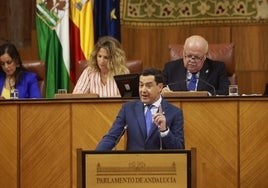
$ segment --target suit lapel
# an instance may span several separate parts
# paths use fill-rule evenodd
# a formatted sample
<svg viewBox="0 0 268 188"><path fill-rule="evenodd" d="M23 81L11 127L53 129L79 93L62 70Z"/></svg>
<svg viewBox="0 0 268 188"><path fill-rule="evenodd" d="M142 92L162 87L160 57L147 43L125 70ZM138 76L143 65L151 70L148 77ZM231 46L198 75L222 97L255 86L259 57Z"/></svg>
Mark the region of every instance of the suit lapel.
<svg viewBox="0 0 268 188"><path fill-rule="evenodd" d="M183 80L184 80L180 85L180 86L182 89L180 90L185 91L187 91L187 80L186 82L187 68L186 70L183 66L183 70L182 68L183 72L183 74L180 74L184 76L180 79Z"/></svg>
<svg viewBox="0 0 268 188"><path fill-rule="evenodd" d="M200 79L205 80L207 80L208 75L210 70L209 71L209 67L206 59L204 63L204 64L201 70L200 71L200 76L199 74ZM197 85L198 90L205 90L206 88L206 84L203 82L198 82L198 87Z"/></svg>

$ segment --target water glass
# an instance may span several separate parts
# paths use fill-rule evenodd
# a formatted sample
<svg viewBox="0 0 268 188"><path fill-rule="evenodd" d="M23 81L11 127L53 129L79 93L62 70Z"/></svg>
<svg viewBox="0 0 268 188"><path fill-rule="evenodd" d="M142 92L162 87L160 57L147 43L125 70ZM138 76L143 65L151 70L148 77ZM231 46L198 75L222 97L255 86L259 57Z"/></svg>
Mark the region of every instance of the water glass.
<svg viewBox="0 0 268 188"><path fill-rule="evenodd" d="M10 99L18 99L19 97L19 93L18 89L13 89L10 94Z"/></svg>
<svg viewBox="0 0 268 188"><path fill-rule="evenodd" d="M229 85L229 96L238 96L238 85Z"/></svg>
<svg viewBox="0 0 268 188"><path fill-rule="evenodd" d="M67 89L58 89L58 94L66 94L67 93Z"/></svg>

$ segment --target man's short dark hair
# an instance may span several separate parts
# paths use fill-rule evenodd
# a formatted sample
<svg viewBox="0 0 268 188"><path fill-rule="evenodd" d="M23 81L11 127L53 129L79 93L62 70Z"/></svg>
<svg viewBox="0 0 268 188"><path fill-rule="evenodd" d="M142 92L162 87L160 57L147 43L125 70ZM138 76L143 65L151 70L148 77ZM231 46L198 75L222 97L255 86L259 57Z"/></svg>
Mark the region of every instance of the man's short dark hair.
<svg viewBox="0 0 268 188"><path fill-rule="evenodd" d="M159 83L163 83L163 76L161 70L159 70L155 68L150 68L143 70L142 74L140 75L145 76L153 75L155 78L155 80L157 84Z"/></svg>

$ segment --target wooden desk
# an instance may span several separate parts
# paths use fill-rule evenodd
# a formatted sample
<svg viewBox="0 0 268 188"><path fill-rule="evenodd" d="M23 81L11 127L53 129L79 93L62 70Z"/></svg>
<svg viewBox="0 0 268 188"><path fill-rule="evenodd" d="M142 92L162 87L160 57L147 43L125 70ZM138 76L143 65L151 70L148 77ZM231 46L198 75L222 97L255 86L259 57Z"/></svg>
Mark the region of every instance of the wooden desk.
<svg viewBox="0 0 268 188"><path fill-rule="evenodd" d="M129 99L82 99L52 99L30 100L0 100L0 187L19 187L23 188L34 187L76 187L77 178L76 165L76 148L88 150L94 149L97 143L108 130L115 118L123 102ZM268 165L268 125L268 98L262 97L204 97L192 98L172 98L168 99L171 103L182 108L184 115L186 149L197 148L197 188L218 188L226 187L231 188L264 187L268 185L267 173ZM118 149L124 149L123 140L119 144Z"/></svg>

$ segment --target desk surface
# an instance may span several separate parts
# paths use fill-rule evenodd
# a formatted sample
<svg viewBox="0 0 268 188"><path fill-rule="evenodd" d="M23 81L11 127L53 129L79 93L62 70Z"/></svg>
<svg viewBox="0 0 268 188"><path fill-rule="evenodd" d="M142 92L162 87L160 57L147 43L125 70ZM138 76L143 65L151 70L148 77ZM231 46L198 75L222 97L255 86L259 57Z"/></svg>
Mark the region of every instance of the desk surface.
<svg viewBox="0 0 268 188"><path fill-rule="evenodd" d="M139 98L112 98L108 98L80 97L75 97L73 98L69 97L63 98L55 98L49 99L45 98L35 99L10 99L8 100L4 99L0 99L0 104L9 103L59 103L64 102L62 103L69 102L67 103L72 102L80 103L89 102L89 103L94 102L92 103L98 102L102 103L111 102L126 102L139 99ZM202 96L196 97L191 96L189 97L169 97L164 99L171 102L174 101L179 101L183 102L194 101L261 101L266 101L268 100L268 96L214 96L206 97Z"/></svg>

